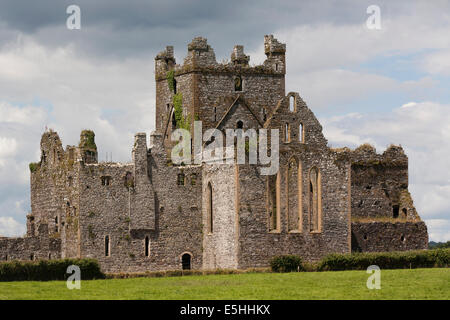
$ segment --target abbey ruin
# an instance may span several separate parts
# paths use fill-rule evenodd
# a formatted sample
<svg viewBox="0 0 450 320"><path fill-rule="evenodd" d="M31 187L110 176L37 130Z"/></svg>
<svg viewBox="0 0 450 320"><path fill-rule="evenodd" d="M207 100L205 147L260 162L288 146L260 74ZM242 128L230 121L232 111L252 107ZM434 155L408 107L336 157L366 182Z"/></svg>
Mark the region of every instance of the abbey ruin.
<svg viewBox="0 0 450 320"><path fill-rule="evenodd" d="M155 57L156 103L156 125L148 140L145 133L136 133L130 163L98 162L98 150L94 132L83 129L78 146L63 146L57 133L49 129L41 136L41 161L30 164L31 178L31 211L27 218L27 235L17 238L0 237L0 260L31 260L73 257L88 257L97 259L105 272L132 272L181 269L201 269L267 267L272 256L283 254L296 254L312 262L330 253L346 253L354 251L382 251L426 249L428 244L427 228L415 209L408 187L408 159L401 146L391 146L380 155L369 145L363 145L353 150L346 148L334 149L329 147L319 122L297 92L285 93L286 46L270 35L263 38L266 59L262 65L251 66L242 46L234 46L229 63L217 63L214 51L203 37L195 38L188 46L188 52L183 64L176 64L172 47L168 47ZM279 171L273 175L261 175L256 164L218 163L185 164L175 165L171 160L172 132L180 127L192 131L195 120L203 121L203 129L279 129Z"/></svg>

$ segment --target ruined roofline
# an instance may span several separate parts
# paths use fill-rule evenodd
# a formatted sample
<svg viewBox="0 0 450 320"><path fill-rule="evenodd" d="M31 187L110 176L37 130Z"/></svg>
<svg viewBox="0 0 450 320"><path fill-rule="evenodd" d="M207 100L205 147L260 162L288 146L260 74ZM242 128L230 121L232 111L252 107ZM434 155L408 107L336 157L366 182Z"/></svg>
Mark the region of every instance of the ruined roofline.
<svg viewBox="0 0 450 320"><path fill-rule="evenodd" d="M222 73L263 74L279 75L281 76L285 74L285 62L284 57L286 50L286 45L280 42L272 35L266 35L264 38L264 51L267 58L261 65L249 66L250 57L244 53L244 46L240 45L235 45L231 53L229 62L228 60L221 63L217 63L214 49L207 43L207 39L202 37L196 37L187 46L188 52L182 64L176 64L173 46L168 46L155 57L155 80L166 80L168 71L174 71L175 75L179 75L192 72L203 72L201 71Z"/></svg>
<svg viewBox="0 0 450 320"><path fill-rule="evenodd" d="M331 152L332 151L351 160L352 165L395 165L393 166L402 165L408 165L408 158L405 153L401 145L396 145L392 144L388 146L386 150L382 153L377 153L376 148L372 145L368 143L365 143L353 149L353 150L347 147L337 148L331 148Z"/></svg>

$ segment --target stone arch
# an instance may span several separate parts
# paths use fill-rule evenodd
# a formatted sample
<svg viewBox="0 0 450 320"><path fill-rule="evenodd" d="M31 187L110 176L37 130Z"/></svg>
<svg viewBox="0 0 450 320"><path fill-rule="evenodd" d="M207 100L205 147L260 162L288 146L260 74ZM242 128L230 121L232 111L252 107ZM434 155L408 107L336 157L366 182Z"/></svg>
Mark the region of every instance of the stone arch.
<svg viewBox="0 0 450 320"><path fill-rule="evenodd" d="M321 173L317 167L312 167L309 172L308 179L308 202L309 212L310 232L321 232L321 217L322 213L321 206Z"/></svg>
<svg viewBox="0 0 450 320"><path fill-rule="evenodd" d="M294 156L289 159L286 172L286 177L287 211L288 231L301 231L302 227L302 171L301 162Z"/></svg>
<svg viewBox="0 0 450 320"><path fill-rule="evenodd" d="M193 256L191 252L186 252L188 251L184 252L180 255L180 260L182 268L182 270L191 270L192 266L192 264Z"/></svg>

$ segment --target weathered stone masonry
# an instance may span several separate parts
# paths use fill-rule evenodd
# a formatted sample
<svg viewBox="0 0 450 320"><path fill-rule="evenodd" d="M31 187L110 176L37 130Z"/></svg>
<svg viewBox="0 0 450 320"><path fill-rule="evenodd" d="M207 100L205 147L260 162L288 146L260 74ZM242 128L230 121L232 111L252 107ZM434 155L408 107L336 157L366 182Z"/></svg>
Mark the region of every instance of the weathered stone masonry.
<svg viewBox="0 0 450 320"><path fill-rule="evenodd" d="M188 53L182 65L176 63L172 47L168 47L155 57L156 103L156 129L150 136L149 146L145 132L136 134L130 163L99 162L94 132L87 130L82 131L79 145L64 148L57 133L50 130L41 135L41 161L31 164L31 212L27 217L27 235L22 238L0 238L0 260L28 260L73 257L90 257L98 259L105 272L126 272L188 268L199 269L264 267L275 254L297 254L312 262L331 252L410 250L426 248L428 241L427 228L415 209L408 188L408 159L401 147L391 146L382 154L377 154L372 146L364 145L354 150L329 148L319 122L297 92L285 93L286 46L270 35L263 38L266 59L262 65L251 66L242 46L234 46L229 63L217 63L214 52L205 38L195 38L188 46ZM193 132L194 120L202 121L203 132L208 129L280 129L279 171L273 176L261 175L259 164L207 163L176 166L169 157L172 148L171 133L182 124Z"/></svg>

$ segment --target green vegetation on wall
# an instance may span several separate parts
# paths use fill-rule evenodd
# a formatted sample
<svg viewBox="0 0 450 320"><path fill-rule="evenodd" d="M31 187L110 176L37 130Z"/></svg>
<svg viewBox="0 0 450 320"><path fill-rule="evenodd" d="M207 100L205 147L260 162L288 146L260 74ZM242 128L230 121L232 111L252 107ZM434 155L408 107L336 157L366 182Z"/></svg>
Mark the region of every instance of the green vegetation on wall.
<svg viewBox="0 0 450 320"><path fill-rule="evenodd" d="M97 147L95 143L95 133L91 130L83 130L81 133L79 147L85 149L97 150Z"/></svg>
<svg viewBox="0 0 450 320"><path fill-rule="evenodd" d="M190 130L190 124L189 119L186 119L183 114L182 101L182 94L178 93L173 95L173 100L174 112L176 123L176 127L179 128L183 129Z"/></svg>
<svg viewBox="0 0 450 320"><path fill-rule="evenodd" d="M172 70L171 70L166 73L166 77L168 85L169 88L171 92L174 92L174 87L175 87L174 83L175 83L174 75L174 71Z"/></svg>
<svg viewBox="0 0 450 320"><path fill-rule="evenodd" d="M40 166L40 163L30 163L29 166L30 172L32 172L32 173L36 171L37 171Z"/></svg>

